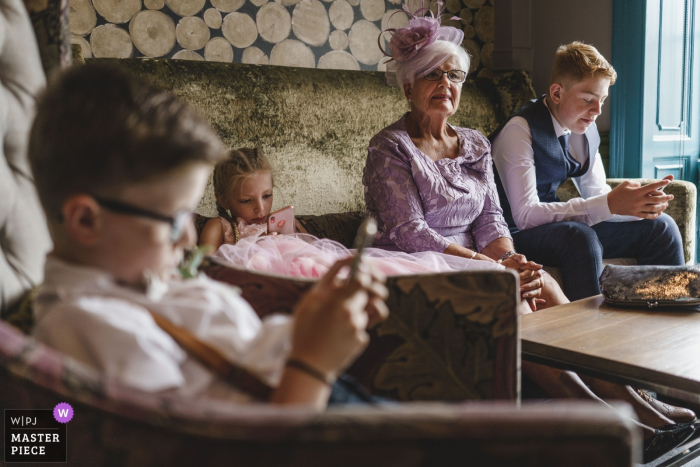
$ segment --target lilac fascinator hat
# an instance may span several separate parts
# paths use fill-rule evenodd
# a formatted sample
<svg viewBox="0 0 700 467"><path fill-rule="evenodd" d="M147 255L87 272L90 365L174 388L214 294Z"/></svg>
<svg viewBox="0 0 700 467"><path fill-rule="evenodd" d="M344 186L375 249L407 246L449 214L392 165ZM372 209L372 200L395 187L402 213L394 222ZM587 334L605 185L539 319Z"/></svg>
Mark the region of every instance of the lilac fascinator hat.
<svg viewBox="0 0 700 467"><path fill-rule="evenodd" d="M387 56L385 76L389 85L402 87L405 82L411 82L435 69L452 55L458 55L464 36L463 30L454 27L441 25L442 2L437 1L437 15L424 6L412 12L404 2L403 9L409 16L409 26L405 28L386 28L380 35L378 39L380 50ZM381 37L387 32L393 34L387 46L388 51L381 47ZM458 17L452 17L453 20L462 20ZM469 57L462 49L464 56Z"/></svg>

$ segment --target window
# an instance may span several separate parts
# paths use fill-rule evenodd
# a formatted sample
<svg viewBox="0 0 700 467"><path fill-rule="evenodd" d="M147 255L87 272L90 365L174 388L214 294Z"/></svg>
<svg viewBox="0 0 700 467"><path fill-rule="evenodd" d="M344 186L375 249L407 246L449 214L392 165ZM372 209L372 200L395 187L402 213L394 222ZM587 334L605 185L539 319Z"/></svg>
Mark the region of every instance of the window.
<svg viewBox="0 0 700 467"><path fill-rule="evenodd" d="M611 143L610 176L625 178L661 178L671 173L675 178L698 183L698 159L700 155L700 60L698 60L700 24L696 0L613 0L613 46L612 63L619 75L618 81L611 89Z"/></svg>

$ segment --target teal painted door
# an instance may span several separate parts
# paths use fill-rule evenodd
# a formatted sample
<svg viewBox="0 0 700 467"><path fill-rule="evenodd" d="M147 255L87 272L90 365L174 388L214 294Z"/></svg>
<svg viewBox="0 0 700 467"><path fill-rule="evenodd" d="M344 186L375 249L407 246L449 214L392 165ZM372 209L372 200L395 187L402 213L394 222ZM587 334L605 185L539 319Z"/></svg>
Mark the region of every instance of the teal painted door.
<svg viewBox="0 0 700 467"><path fill-rule="evenodd" d="M698 159L700 155L700 60L698 56L700 52L698 9L695 0L647 0L646 11L646 28L644 54L644 88L641 174L643 178L661 178L670 174L679 179L698 183Z"/></svg>

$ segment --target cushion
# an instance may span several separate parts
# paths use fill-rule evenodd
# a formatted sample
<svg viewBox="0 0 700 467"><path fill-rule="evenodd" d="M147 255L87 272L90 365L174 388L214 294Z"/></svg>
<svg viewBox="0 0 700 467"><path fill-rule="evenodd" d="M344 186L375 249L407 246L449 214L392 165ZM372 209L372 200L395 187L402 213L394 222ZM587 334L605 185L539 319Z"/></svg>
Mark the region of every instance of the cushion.
<svg viewBox="0 0 700 467"><path fill-rule="evenodd" d="M306 232L319 238L328 238L339 242L348 248L352 248L356 233L363 219L363 214L359 211L325 214L320 216L310 215L295 216L297 221ZM198 238L207 221L211 218L196 213L195 218L195 224Z"/></svg>
<svg viewBox="0 0 700 467"><path fill-rule="evenodd" d="M308 233L320 238L328 238L337 241L348 248L353 248L353 243L357 232L363 219L363 213L360 211L352 211L354 212L336 213L328 214L317 216L312 215L296 216L297 220Z"/></svg>
<svg viewBox="0 0 700 467"><path fill-rule="evenodd" d="M26 154L28 134L34 114L35 96L46 84L33 29L22 0L0 0L0 139L3 143L0 147L0 312L4 313L9 307L16 305L27 291L42 281L44 258L51 245L42 208L39 202Z"/></svg>

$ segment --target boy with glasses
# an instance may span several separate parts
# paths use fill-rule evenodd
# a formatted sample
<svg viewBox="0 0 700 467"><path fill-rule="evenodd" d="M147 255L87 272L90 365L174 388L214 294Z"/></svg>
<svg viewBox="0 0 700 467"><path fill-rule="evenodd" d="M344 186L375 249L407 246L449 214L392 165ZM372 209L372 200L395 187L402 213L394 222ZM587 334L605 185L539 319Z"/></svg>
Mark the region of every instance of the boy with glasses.
<svg viewBox="0 0 700 467"><path fill-rule="evenodd" d="M294 316L272 316L262 321L232 287L204 278L181 280L173 274L185 250L196 241L192 216L206 184L212 164L226 156L226 149L209 126L194 112L172 95L145 83L120 70L96 65L87 65L67 71L41 98L29 145L30 160L55 247L47 259L44 284L39 289L34 305L36 339L127 385L146 391L171 391L187 397L211 397L238 400L262 399L280 403L298 403L325 408L334 381L368 343L366 328L385 318L388 312L383 300L387 292L380 279L364 269L354 279L343 281L337 275L349 262L340 262L297 304Z"/></svg>

